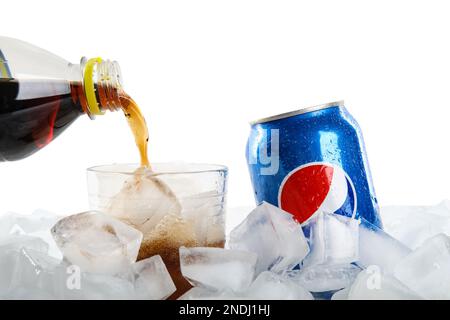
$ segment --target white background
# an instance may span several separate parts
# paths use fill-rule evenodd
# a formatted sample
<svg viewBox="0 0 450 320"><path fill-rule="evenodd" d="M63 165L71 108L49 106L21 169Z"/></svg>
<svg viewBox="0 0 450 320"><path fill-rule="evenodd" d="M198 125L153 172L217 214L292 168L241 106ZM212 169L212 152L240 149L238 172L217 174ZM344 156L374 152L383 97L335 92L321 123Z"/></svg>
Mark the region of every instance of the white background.
<svg viewBox="0 0 450 320"><path fill-rule="evenodd" d="M377 194L381 204L431 204L448 197L450 176L448 144L450 111L448 94L450 90L450 8L445 1L256 1L111 1L4 1L1 5L1 34L33 43L76 63L82 56L114 59L120 62L127 90L142 107L150 129L150 157L153 162L180 160L226 164L230 168L229 201L230 206L252 206L253 198L244 156L249 121L310 105L343 99L363 130ZM87 209L85 167L116 162L137 162L138 155L123 114L115 113L90 121L87 117L80 119L60 137L42 151L23 161L0 164L0 212L11 210L26 213L36 208L44 208L64 215Z"/></svg>

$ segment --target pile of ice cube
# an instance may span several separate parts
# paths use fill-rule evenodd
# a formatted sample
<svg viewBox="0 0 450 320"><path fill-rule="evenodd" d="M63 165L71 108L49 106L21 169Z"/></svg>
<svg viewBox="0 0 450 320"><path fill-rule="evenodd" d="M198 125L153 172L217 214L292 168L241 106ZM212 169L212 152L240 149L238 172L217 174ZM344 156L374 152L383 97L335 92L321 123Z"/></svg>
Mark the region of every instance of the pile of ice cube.
<svg viewBox="0 0 450 320"><path fill-rule="evenodd" d="M382 210L385 232L363 220L359 221L334 214L320 213L311 218L305 225L300 226L291 215L265 202L252 211L242 223L232 230L226 249L214 248L180 248L180 263L183 276L195 287L183 295L181 299L440 299L450 299L450 238L445 234L450 234L450 205L445 201L435 207L392 207ZM136 262L142 239L142 233L116 218L97 212L86 212L61 219L45 211L38 211L31 215L25 216L11 213L0 215L0 299L164 299L170 296L176 288L161 258L156 256Z"/></svg>
<svg viewBox="0 0 450 320"><path fill-rule="evenodd" d="M382 231L366 222L362 222L334 214L320 213L311 218L302 228L291 215L267 203L263 203L249 214L245 220L231 232L228 243L229 249L197 248L180 248L181 269L183 274L195 287L181 297L181 299L287 299L304 300L338 298L358 299L391 297L396 298L420 298L388 277L394 264L410 252L408 248ZM383 283L374 295L364 283L368 281L364 275L374 264L378 264L377 275ZM403 290L397 292L399 287Z"/></svg>
<svg viewBox="0 0 450 320"><path fill-rule="evenodd" d="M160 256L155 256L136 262L142 239L141 232L114 218L100 212L88 212L75 215L59 220L56 216L39 210L28 217L15 214L7 214L0 217L0 299L72 299L165 299L177 290Z"/></svg>
<svg viewBox="0 0 450 320"><path fill-rule="evenodd" d="M231 232L228 243L229 249L201 248L180 248L181 267L183 274L195 287L183 295L180 299L330 299L334 300L355 299L450 299L450 238L445 234L450 234L450 214L449 203L445 201L435 207L391 207L384 210L385 229L395 235L397 239L363 219L357 220L333 214L319 213L314 216L302 227L296 223L291 215L265 202L250 213L246 219Z"/></svg>

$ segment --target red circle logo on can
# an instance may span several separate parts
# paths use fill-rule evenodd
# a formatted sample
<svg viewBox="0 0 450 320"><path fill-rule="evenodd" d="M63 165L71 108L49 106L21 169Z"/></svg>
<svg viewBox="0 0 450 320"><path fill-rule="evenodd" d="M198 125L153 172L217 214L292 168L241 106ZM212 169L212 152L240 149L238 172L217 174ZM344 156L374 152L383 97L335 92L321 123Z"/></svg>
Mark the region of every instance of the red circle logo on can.
<svg viewBox="0 0 450 320"><path fill-rule="evenodd" d="M339 166L322 162L315 162L303 165L291 171L284 179L280 187L279 192L278 200L280 208L292 214L299 223L305 223L318 212L334 213L354 218L356 214L356 209L357 199L355 189L351 180L344 170Z"/></svg>

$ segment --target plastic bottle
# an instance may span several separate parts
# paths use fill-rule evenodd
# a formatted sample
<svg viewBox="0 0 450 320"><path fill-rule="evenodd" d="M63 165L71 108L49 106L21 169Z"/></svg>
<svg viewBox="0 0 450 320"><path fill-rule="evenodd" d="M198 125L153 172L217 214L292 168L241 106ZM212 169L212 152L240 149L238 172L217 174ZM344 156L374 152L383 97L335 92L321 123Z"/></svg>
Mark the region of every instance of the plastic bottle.
<svg viewBox="0 0 450 320"><path fill-rule="evenodd" d="M86 115L93 119L95 116L104 114L106 110L114 111L120 108L124 109L124 101L132 101L122 89L120 69L118 63L98 58L90 59L82 58L80 64L73 64L47 51L25 42L10 38L0 37L0 161L10 161L22 159L38 151L53 140L80 116Z"/></svg>

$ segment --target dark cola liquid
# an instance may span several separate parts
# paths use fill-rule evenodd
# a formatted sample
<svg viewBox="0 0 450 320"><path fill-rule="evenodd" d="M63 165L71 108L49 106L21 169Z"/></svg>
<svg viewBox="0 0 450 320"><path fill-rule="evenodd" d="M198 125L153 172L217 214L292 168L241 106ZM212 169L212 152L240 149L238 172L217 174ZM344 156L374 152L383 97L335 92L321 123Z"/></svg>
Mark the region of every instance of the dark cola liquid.
<svg viewBox="0 0 450 320"><path fill-rule="evenodd" d="M0 161L10 161L22 159L34 153L49 143L68 127L78 117L83 114L83 109L78 99L77 91L81 90L81 85L62 81L45 80L20 82L14 79L0 79Z"/></svg>

